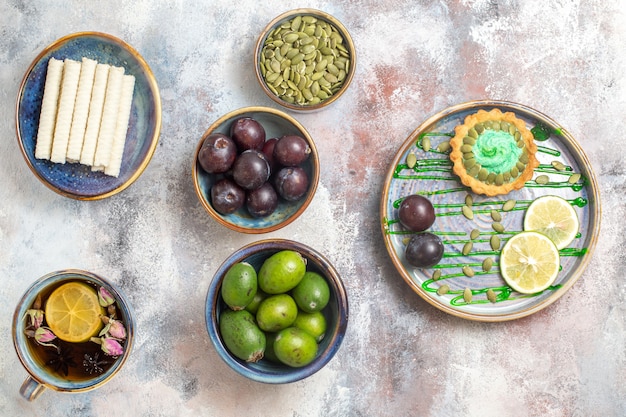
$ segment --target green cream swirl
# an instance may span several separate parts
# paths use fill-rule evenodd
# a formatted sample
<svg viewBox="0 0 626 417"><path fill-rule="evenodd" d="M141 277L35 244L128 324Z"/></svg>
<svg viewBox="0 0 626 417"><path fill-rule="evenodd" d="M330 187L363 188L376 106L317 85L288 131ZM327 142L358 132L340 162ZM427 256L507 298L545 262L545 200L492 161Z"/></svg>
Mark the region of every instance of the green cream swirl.
<svg viewBox="0 0 626 417"><path fill-rule="evenodd" d="M477 139L473 149L476 162L489 171L498 174L504 173L510 171L515 165L522 153L522 149L518 148L514 137L507 132L497 131L487 129Z"/></svg>

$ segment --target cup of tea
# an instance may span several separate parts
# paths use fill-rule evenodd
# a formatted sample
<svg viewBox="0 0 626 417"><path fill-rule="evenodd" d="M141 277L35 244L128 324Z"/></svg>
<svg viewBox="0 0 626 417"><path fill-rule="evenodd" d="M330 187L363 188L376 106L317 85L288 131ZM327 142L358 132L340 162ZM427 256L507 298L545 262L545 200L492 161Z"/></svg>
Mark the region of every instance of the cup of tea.
<svg viewBox="0 0 626 417"><path fill-rule="evenodd" d="M20 389L21 395L28 400L33 401L47 388L61 392L80 392L92 390L111 380L128 358L132 348L134 332L134 321L132 311L124 296L116 286L104 278L84 270L68 269L50 273L40 278L27 290L18 303L13 317L12 334L15 349L20 361L29 374Z"/></svg>

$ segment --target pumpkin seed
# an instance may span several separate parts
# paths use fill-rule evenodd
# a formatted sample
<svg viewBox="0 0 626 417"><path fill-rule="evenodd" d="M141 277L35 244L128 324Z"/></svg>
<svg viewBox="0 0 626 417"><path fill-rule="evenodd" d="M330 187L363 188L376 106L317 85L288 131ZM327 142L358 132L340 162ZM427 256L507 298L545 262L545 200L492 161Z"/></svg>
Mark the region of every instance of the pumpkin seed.
<svg viewBox="0 0 626 417"><path fill-rule="evenodd" d="M479 134L477 135L479 135L483 133L485 129L484 125L481 123L479 123L474 126L475 131Z"/></svg>
<svg viewBox="0 0 626 417"><path fill-rule="evenodd" d="M496 294L495 293L492 289L488 289L486 294L487 298L491 303L495 303L497 300Z"/></svg>
<svg viewBox="0 0 626 417"><path fill-rule="evenodd" d="M462 153L472 153L473 155L473 147L472 145L464 144L466 145L462 145L460 149Z"/></svg>
<svg viewBox="0 0 626 417"><path fill-rule="evenodd" d="M424 151L428 152L431 148L431 141L429 137L423 137L421 143L422 141L422 147Z"/></svg>
<svg viewBox="0 0 626 417"><path fill-rule="evenodd" d="M439 269L438 269L433 272L432 277L433 281L435 281L439 280L442 274L441 270Z"/></svg>
<svg viewBox="0 0 626 417"><path fill-rule="evenodd" d="M473 295L471 289L466 287L463 293L463 297L465 302L469 304L472 300Z"/></svg>
<svg viewBox="0 0 626 417"><path fill-rule="evenodd" d="M508 199L503 205L502 210L505 212L507 212L512 211L516 204L516 200L512 199Z"/></svg>
<svg viewBox="0 0 626 417"><path fill-rule="evenodd" d="M475 166L477 163L477 161L473 158L469 158L471 159L466 159L463 161L464 167L465 165L466 170L468 170Z"/></svg>
<svg viewBox="0 0 626 417"><path fill-rule="evenodd" d="M417 159L416 155L412 152L410 152L407 156L406 160L407 166L409 169L413 169L415 167L417 160Z"/></svg>
<svg viewBox="0 0 626 417"><path fill-rule="evenodd" d="M466 265L462 268L462 273L468 277L474 277L475 273L473 269L470 266Z"/></svg>
<svg viewBox="0 0 626 417"><path fill-rule="evenodd" d="M450 288L447 284L443 284L445 285L441 285L437 290L437 294L441 296L446 294L449 292Z"/></svg>
<svg viewBox="0 0 626 417"><path fill-rule="evenodd" d="M503 174L497 174L494 181L497 186L499 186L503 185L504 181L504 179Z"/></svg>
<svg viewBox="0 0 626 417"><path fill-rule="evenodd" d="M494 222L492 225L493 230L499 233L500 233L504 232L505 228L504 227L501 223L497 222Z"/></svg>
<svg viewBox="0 0 626 417"><path fill-rule="evenodd" d="M474 218L474 214L470 207L469 207L466 205L465 204L462 208L462 213L468 220L472 220Z"/></svg>
<svg viewBox="0 0 626 417"><path fill-rule="evenodd" d="M558 171L564 171L566 168L566 166L562 163L559 161L552 161L551 164L555 170L556 169Z"/></svg>
<svg viewBox="0 0 626 417"><path fill-rule="evenodd" d="M478 179L481 181L485 181L487 178L489 174L489 173L485 168L481 168L479 172L478 173Z"/></svg>
<svg viewBox="0 0 626 417"><path fill-rule="evenodd" d="M443 141L445 142L441 142L437 147L437 150L440 152L444 153L450 150L450 145L449 141Z"/></svg>
<svg viewBox="0 0 626 417"><path fill-rule="evenodd" d="M492 209L490 213L492 219L496 222L501 222L502 218L501 214L496 210L494 209Z"/></svg>
<svg viewBox="0 0 626 417"><path fill-rule="evenodd" d="M480 231L477 229L473 229L470 233L470 237L471 239L475 239L479 237L480 235Z"/></svg>
<svg viewBox="0 0 626 417"><path fill-rule="evenodd" d="M519 174L519 168L518 170L517 166L515 166L511 168L510 173L511 178L516 178Z"/></svg>
<svg viewBox="0 0 626 417"><path fill-rule="evenodd" d="M482 268L484 272L489 272L491 269L493 265L493 258L489 257L487 259L486 257L482 263Z"/></svg>
<svg viewBox="0 0 626 417"><path fill-rule="evenodd" d="M473 245L474 244L470 241L464 244L462 251L463 255L466 256L471 252Z"/></svg>
<svg viewBox="0 0 626 417"><path fill-rule="evenodd" d="M492 249L492 250L496 251L500 249L501 242L500 238L496 235L492 235L490 239L490 245Z"/></svg>
<svg viewBox="0 0 626 417"><path fill-rule="evenodd" d="M472 198L471 194L467 194L465 198L465 205L466 205L471 208L473 204L473 196Z"/></svg>
<svg viewBox="0 0 626 417"><path fill-rule="evenodd" d="M288 102L296 101L299 105L311 105L316 104L338 93L344 85L350 66L350 54L345 46L343 37L333 25L309 15L301 15L282 23L277 27L271 30L264 42L262 51L259 55L259 71L269 90L280 98L289 97ZM305 88L310 89L312 81L319 80L320 90L313 94L305 93ZM281 82L277 81L280 77L272 74L279 74L283 77ZM304 80L305 74L311 78ZM288 84L288 80L292 82L295 86ZM303 77L297 77L296 73Z"/></svg>
<svg viewBox="0 0 626 417"><path fill-rule="evenodd" d="M479 135L475 127L473 127L468 130L468 136L472 138L477 139Z"/></svg>
<svg viewBox="0 0 626 417"><path fill-rule="evenodd" d="M578 173L574 173L569 177L568 182L570 184L574 184L578 182L581 178L581 174Z"/></svg>
<svg viewBox="0 0 626 417"><path fill-rule="evenodd" d="M476 141L475 139L469 136L465 136L463 140L463 144L467 145L471 145L471 146L475 145Z"/></svg>
<svg viewBox="0 0 626 417"><path fill-rule="evenodd" d="M537 177L536 176L535 182L538 184L544 185L548 183L549 181L549 177L546 175L541 175Z"/></svg>
<svg viewBox="0 0 626 417"><path fill-rule="evenodd" d="M519 162L523 163L525 165L529 163L529 157L527 153L525 152L524 152L520 155L519 160Z"/></svg>

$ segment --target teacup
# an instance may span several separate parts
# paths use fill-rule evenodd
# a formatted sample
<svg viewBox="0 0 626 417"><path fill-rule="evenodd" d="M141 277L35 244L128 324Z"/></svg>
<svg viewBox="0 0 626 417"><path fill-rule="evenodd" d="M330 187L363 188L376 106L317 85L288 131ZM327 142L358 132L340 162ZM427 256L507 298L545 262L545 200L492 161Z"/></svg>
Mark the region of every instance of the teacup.
<svg viewBox="0 0 626 417"><path fill-rule="evenodd" d="M82 392L94 389L111 380L128 358L132 347L134 334L134 321L132 311L124 296L116 286L102 277L86 271L71 269L67 269L45 275L32 284L20 300L14 313L12 331L13 342L19 359L29 375L20 388L21 395L29 401L36 399L47 388L62 392ZM67 342L56 336L48 326L44 312L46 298L57 288L69 282L77 282L87 284L95 290L101 310L102 329L86 342L76 343Z"/></svg>

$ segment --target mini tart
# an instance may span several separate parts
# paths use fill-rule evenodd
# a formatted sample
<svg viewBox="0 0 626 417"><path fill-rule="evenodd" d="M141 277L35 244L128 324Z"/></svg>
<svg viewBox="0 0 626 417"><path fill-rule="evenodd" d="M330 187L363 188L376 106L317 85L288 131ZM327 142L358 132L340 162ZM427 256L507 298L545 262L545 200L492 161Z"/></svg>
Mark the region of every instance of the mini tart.
<svg viewBox="0 0 626 417"><path fill-rule="evenodd" d="M460 179L463 184L471 188L474 193L490 196L501 195L523 188L526 182L532 178L534 170L539 164L535 155L537 150L533 135L526 127L525 122L519 119L511 112L502 113L498 108L489 111L481 110L466 117L463 124L455 127L455 135L450 141L451 149L450 158L453 163L453 171Z"/></svg>

